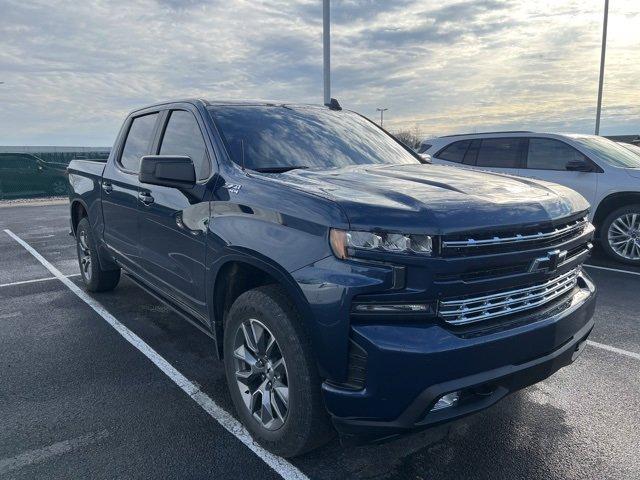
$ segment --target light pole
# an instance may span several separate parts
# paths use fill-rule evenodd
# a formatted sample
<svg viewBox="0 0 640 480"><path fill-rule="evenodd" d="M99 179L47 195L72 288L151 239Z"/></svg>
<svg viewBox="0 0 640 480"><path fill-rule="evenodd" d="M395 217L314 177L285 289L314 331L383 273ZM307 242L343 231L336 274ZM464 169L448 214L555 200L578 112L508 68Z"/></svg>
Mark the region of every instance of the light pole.
<svg viewBox="0 0 640 480"><path fill-rule="evenodd" d="M607 33L608 15L609 0L605 0L604 14L603 29L602 40L601 55L600 68L599 83L595 129L595 135L599 135L600 127L601 110L602 102L603 86L605 62L606 46Z"/></svg>
<svg viewBox="0 0 640 480"><path fill-rule="evenodd" d="M324 87L324 104L329 105L331 101L330 69L330 0L323 0L323 65Z"/></svg>
<svg viewBox="0 0 640 480"><path fill-rule="evenodd" d="M383 117L384 111L386 111L389 109L387 108L377 108L376 110L380 112L380 127L384 126L383 125Z"/></svg>

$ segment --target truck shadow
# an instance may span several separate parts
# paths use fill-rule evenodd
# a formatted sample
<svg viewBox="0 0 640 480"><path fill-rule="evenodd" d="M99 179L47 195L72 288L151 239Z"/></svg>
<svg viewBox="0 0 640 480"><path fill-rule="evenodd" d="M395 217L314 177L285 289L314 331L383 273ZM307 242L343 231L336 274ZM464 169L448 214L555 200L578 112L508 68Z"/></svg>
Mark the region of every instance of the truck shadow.
<svg viewBox="0 0 640 480"><path fill-rule="evenodd" d="M386 444L351 448L343 447L336 441L293 462L311 478L422 479L440 479L481 478L493 479L536 478L571 478L581 473L575 464L584 454L578 441L572 438L572 428L567 425L564 411L547 403L535 401L531 395L538 388L534 386L521 392L517 392L487 411L447 425L404 437Z"/></svg>

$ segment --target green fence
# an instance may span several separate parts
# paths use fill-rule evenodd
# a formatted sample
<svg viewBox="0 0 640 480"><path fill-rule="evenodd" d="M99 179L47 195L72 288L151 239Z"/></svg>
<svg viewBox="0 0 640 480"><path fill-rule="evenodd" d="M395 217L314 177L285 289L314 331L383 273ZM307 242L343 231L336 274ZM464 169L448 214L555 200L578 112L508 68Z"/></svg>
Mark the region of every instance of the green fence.
<svg viewBox="0 0 640 480"><path fill-rule="evenodd" d="M0 146L0 200L5 199L63 196L68 194L68 182L66 169L70 161L74 159L93 159L107 161L110 149L105 147L48 147L20 146L4 147Z"/></svg>

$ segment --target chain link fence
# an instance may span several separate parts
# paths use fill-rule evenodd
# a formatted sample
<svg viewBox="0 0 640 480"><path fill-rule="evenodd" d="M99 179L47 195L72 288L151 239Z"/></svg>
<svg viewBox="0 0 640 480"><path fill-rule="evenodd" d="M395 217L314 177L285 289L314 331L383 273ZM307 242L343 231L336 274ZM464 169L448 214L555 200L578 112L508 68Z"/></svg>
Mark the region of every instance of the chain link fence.
<svg viewBox="0 0 640 480"><path fill-rule="evenodd" d="M0 200L57 196L66 196L68 192L68 182L66 169L70 161L74 159L89 159L106 161L109 154L110 148L104 147L68 147L0 146Z"/></svg>

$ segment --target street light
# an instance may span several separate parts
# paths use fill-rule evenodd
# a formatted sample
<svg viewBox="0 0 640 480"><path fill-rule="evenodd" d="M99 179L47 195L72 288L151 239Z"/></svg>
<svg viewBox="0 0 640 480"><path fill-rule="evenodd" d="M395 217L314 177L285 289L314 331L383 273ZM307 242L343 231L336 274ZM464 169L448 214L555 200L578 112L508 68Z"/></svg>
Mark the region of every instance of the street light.
<svg viewBox="0 0 640 480"><path fill-rule="evenodd" d="M324 87L324 104L329 105L331 101L330 70L330 0L323 0L323 65Z"/></svg>
<svg viewBox="0 0 640 480"><path fill-rule="evenodd" d="M377 108L376 110L380 112L380 125L382 128L383 124L383 117L384 111L386 111L389 109L387 108Z"/></svg>
<svg viewBox="0 0 640 480"><path fill-rule="evenodd" d="M601 53L600 71L599 80L597 107L595 130L595 135L599 135L603 89L603 85L605 62L606 44L607 34L608 14L609 0L605 0L604 14L603 29Z"/></svg>

